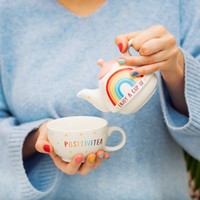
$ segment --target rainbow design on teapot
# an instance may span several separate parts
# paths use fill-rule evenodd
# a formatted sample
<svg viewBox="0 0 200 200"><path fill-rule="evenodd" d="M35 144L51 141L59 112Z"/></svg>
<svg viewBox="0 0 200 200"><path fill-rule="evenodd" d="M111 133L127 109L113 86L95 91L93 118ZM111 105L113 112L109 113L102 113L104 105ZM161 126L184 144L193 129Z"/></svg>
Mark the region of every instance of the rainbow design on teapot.
<svg viewBox="0 0 200 200"><path fill-rule="evenodd" d="M126 95L122 92L121 88L123 84L128 84L131 88L138 82L138 78L136 77L132 77L130 74L130 70L131 72L132 68L124 68L119 70L118 70L111 75L108 80L106 86L106 91L108 96L110 100L114 106L120 102L120 100Z"/></svg>

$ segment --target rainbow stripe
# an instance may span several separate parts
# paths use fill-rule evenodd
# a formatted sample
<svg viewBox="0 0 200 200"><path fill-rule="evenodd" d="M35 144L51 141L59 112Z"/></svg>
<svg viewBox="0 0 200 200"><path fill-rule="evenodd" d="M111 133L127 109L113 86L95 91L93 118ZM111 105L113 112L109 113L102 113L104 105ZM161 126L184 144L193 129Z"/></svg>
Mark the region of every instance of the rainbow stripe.
<svg viewBox="0 0 200 200"><path fill-rule="evenodd" d="M106 91L108 96L110 100L114 106L124 97L124 95L121 90L121 86L124 84L127 84L131 86L132 88L136 83L137 82L136 79L138 78L130 76L130 70L131 72L132 68L124 68L119 70L118 70L110 76L107 82L106 87Z"/></svg>

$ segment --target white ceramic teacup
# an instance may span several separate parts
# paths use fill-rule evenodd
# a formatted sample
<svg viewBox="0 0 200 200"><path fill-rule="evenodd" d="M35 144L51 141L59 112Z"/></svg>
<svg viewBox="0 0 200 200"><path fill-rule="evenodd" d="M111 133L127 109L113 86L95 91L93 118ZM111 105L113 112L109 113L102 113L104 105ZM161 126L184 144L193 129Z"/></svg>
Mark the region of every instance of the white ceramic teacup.
<svg viewBox="0 0 200 200"><path fill-rule="evenodd" d="M120 127L114 126L108 126L108 122L102 118L90 116L72 116L56 119L51 121L47 124L48 138L54 149L55 153L61 157L65 162L70 162L74 156L80 153L85 157L91 152L95 153L101 149L105 151L111 152L112 151L116 151L120 149L125 145L126 139L126 135L124 131ZM121 141L118 145L114 146L106 146L107 139L111 134L117 132L121 133Z"/></svg>

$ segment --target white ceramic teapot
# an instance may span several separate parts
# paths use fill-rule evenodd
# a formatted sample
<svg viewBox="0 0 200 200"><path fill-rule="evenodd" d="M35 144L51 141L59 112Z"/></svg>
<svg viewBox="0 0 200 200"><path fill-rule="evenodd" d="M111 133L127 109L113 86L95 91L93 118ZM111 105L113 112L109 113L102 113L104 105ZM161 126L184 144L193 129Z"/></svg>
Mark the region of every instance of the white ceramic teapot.
<svg viewBox="0 0 200 200"><path fill-rule="evenodd" d="M104 62L101 58L97 63L101 66L101 71L99 75L99 88L95 89L84 89L78 92L77 96L86 100L92 104L98 109L104 112L118 112L124 114L134 113L140 109L150 98L154 94L157 84L157 78L155 74L151 74L139 76L131 76L131 72L134 67L122 65L124 66L119 65L117 61L113 60L108 62ZM132 55L129 53L129 49L132 43L132 40L129 41L129 46L128 50L125 54Z"/></svg>

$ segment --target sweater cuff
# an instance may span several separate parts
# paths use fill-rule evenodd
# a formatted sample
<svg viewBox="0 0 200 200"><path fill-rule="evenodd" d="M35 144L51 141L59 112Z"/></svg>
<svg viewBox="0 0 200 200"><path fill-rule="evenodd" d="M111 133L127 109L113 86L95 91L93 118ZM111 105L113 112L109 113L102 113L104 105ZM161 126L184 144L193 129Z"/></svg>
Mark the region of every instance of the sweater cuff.
<svg viewBox="0 0 200 200"><path fill-rule="evenodd" d="M46 194L52 190L55 184L58 171L49 157L50 156L43 156L43 159L41 159L37 167L38 180L39 186L35 187L35 185L29 180L31 180L28 176L25 170L22 155L22 149L24 141L27 135L35 128L39 127L42 123L46 121L47 119L43 120L41 120L29 123L24 124L19 126L16 126L10 135L8 145L8 155L10 158L10 163L15 171L15 175L18 180L19 187L20 193L21 194L23 195L23 199L39 199L46 195Z"/></svg>
<svg viewBox="0 0 200 200"><path fill-rule="evenodd" d="M200 73L200 65L193 57L183 50L182 51L184 56L185 66L185 87L184 91L187 105L188 107L189 117L186 116L180 113L173 108L167 89L163 80L161 76L159 77L160 85L160 92L161 104L164 115L165 120L168 127L170 131L173 131L174 133L190 135L200 135L200 131L199 133L200 127L200 114L199 116L200 110L200 102L199 104L200 96L200 91L198 74Z"/></svg>

